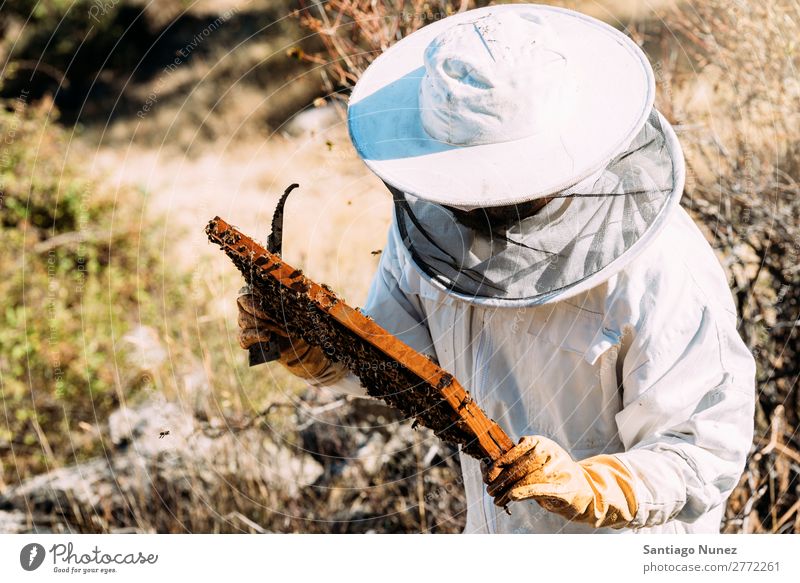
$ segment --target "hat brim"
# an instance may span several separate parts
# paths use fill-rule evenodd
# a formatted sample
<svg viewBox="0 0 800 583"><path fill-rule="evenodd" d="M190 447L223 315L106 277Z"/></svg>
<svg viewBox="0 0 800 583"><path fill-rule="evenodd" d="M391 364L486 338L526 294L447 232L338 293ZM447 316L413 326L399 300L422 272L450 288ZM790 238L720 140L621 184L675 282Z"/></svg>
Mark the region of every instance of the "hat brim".
<svg viewBox="0 0 800 583"><path fill-rule="evenodd" d="M653 72L643 52L625 35L605 23L570 10L540 5L520 4L494 6L463 12L428 25L390 47L369 66L354 88L348 106L348 127L351 139L359 155L376 175L398 189L433 202L462 207L499 206L540 198L565 189L603 168L609 160L626 148L644 124L653 106L655 87ZM522 139L476 146L455 146L436 140L426 133L421 122L418 96L420 83L424 75L423 54L430 41L447 27L497 11L533 10L552 23L565 49L571 80L563 97L570 105L566 114L546 130Z"/></svg>

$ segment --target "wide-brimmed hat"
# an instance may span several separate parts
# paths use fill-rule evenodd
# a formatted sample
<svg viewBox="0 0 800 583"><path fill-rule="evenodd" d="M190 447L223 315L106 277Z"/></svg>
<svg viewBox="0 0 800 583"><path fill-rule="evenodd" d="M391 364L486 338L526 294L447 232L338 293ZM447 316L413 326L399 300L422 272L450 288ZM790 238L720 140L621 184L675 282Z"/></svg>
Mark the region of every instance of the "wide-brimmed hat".
<svg viewBox="0 0 800 583"><path fill-rule="evenodd" d="M348 126L353 144L369 168L383 180L395 198L395 215L392 232L402 252L432 284L456 298L489 305L533 305L558 301L594 287L626 266L658 235L682 196L685 174L683 155L673 128L653 106L655 77L640 47L618 31L596 19L565 9L528 4L489 7L460 13L424 27L387 50L369 66L354 89L348 110ZM501 228L476 229L465 225L454 210L512 205L540 198L552 198L535 216L522 216Z"/></svg>
<svg viewBox="0 0 800 583"><path fill-rule="evenodd" d="M348 128L358 153L373 172L395 188L432 202L465 208L507 205L542 197L563 190L602 170L610 160L627 148L651 114L655 92L653 71L641 49L621 32L596 19L569 10L535 4L514 4L488 7L462 12L425 26L389 48L367 68L353 90L348 107Z"/></svg>

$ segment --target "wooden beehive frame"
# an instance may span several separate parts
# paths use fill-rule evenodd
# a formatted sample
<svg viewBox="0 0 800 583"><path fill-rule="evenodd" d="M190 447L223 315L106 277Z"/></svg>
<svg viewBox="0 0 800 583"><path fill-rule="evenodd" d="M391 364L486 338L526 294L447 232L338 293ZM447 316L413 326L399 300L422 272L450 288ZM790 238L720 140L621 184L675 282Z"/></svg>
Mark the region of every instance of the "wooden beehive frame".
<svg viewBox="0 0 800 583"><path fill-rule="evenodd" d="M282 302L290 298L307 302L309 313L315 327L319 326L321 317L329 316L345 331L376 349L401 368L420 380L425 391L418 388L396 387L396 393L375 394L357 366L350 367L372 395L383 398L424 425L431 426L442 422L426 423L427 412L413 406L414 394L429 395L434 391L443 404L449 407L452 417L450 421L458 430L456 439L467 453L477 458L494 460L513 447L513 443L506 433L479 408L457 380L424 355L420 354L381 327L370 318L348 305L325 286L318 284L304 276L301 271L285 263L279 255L273 254L252 239L217 216L209 222L206 232L210 240L221 247L239 269L257 296L274 295L277 288L283 296ZM452 427L433 427L434 431L444 439L455 434ZM408 390L400 400L394 397ZM307 337L307 341L315 343L314 337Z"/></svg>

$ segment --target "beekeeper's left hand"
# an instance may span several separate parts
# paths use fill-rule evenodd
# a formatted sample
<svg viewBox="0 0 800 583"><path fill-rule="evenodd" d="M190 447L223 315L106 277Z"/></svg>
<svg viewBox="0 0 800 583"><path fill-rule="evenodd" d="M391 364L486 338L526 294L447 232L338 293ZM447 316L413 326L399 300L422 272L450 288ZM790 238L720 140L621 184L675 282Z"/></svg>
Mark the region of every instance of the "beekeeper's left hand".
<svg viewBox="0 0 800 583"><path fill-rule="evenodd" d="M244 350L258 342L269 342L274 335L278 345L280 355L277 361L293 374L314 384L331 383L345 375L346 367L337 363L332 363L320 347L311 345L300 338L291 338L287 330L279 323L271 319L260 307L252 293L246 287L241 289L237 298L239 334L239 344Z"/></svg>
<svg viewBox="0 0 800 583"><path fill-rule="evenodd" d="M550 439L539 436L524 436L517 445L490 465L482 465L484 480L489 494L495 498L495 504L504 507L510 502L531 499L547 510L558 514L569 520L587 523L596 527L608 526L622 528L629 524L636 515L637 503L634 493L634 477L615 455L599 455L577 462L560 446Z"/></svg>

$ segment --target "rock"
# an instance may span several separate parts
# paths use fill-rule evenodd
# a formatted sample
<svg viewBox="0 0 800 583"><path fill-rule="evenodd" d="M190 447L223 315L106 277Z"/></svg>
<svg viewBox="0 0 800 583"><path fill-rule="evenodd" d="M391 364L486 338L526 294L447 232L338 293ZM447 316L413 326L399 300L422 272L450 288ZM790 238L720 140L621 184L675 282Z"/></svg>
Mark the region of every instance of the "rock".
<svg viewBox="0 0 800 583"><path fill-rule="evenodd" d="M26 509L33 513L47 516L70 517L81 517L93 514L95 510L109 503L116 506L121 503L117 501L119 484L115 483L115 476L106 459L98 458L79 465L57 469L25 481L2 497L2 504L17 509Z"/></svg>
<svg viewBox="0 0 800 583"><path fill-rule="evenodd" d="M453 478L458 467L446 459L456 454L423 428L413 430L410 423L378 401L309 393L295 416L286 418L279 433L262 424L208 427L196 420L187 406L162 400L153 400L116 410L109 419L110 442L105 455L74 466L60 468L28 480L0 495L0 532L253 532L305 530L335 532L389 531L405 528L403 496L410 495L416 502L420 463L424 469L423 486L435 495L426 505L433 524L461 513L460 483Z"/></svg>
<svg viewBox="0 0 800 583"><path fill-rule="evenodd" d="M125 449L133 444L137 454L145 456L154 456L163 451L186 449L188 440L195 431L194 419L175 404L157 400L148 402L135 408L123 407L113 412L109 417L108 425L111 442L119 449Z"/></svg>
<svg viewBox="0 0 800 583"><path fill-rule="evenodd" d="M389 460L390 456L385 452L387 441L380 433L373 433L367 441L357 452L355 458L360 464L364 472L368 475L374 475L379 472L383 464Z"/></svg>
<svg viewBox="0 0 800 583"><path fill-rule="evenodd" d="M131 365L143 371L153 371L167 359L167 353L162 344L158 332L149 326L137 326L122 337L122 346L128 350L128 359Z"/></svg>
<svg viewBox="0 0 800 583"><path fill-rule="evenodd" d="M18 511L6 511L0 510L0 533L5 534L18 534L31 532L32 526L28 514Z"/></svg>
<svg viewBox="0 0 800 583"><path fill-rule="evenodd" d="M109 431L114 448L109 448L108 455L72 466L60 468L28 480L0 496L0 508L10 531L19 521L19 513L50 517L56 531L103 532L137 530L142 517L161 512L172 522L177 508L187 514L194 504L227 504L240 487L245 496L250 496L249 487L261 492L277 492L284 502L302 495L305 488L315 483L323 473L322 465L301 450L273 440L271 435L253 428L238 432L228 432L216 437L206 435L196 425L192 416L173 403L155 401L114 411L109 420Z"/></svg>

